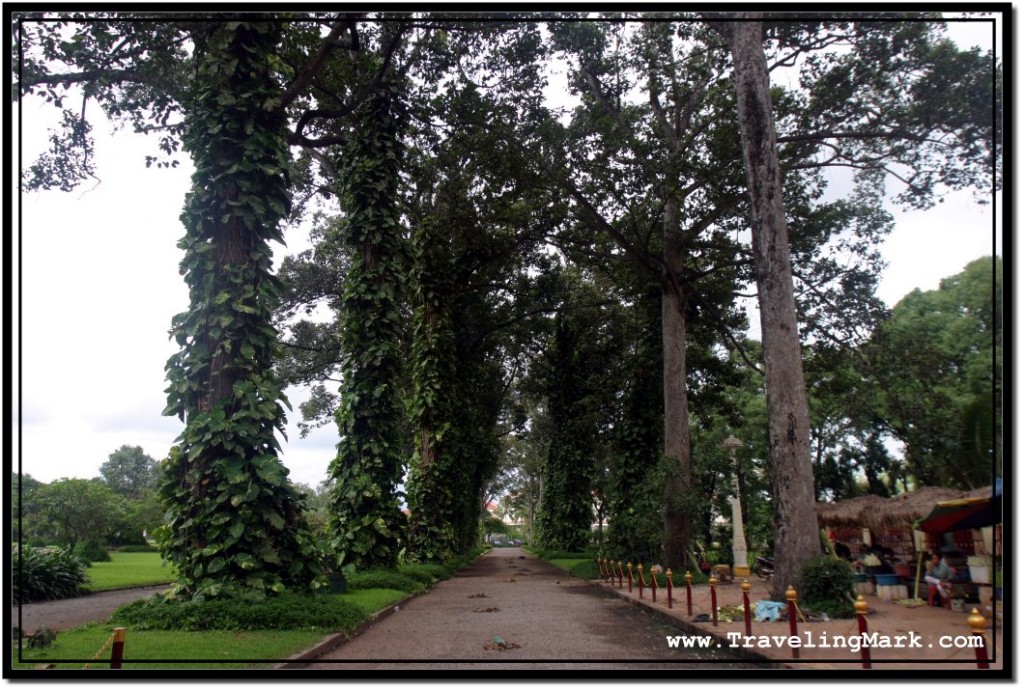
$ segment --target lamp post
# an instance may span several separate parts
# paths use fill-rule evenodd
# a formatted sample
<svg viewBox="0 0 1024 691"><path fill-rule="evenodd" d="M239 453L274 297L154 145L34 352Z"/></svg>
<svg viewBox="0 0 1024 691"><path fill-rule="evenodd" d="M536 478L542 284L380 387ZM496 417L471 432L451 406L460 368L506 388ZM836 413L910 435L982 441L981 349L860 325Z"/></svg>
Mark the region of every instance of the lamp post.
<svg viewBox="0 0 1024 691"><path fill-rule="evenodd" d="M723 441L722 446L729 451L734 472L733 480L734 484L734 491L733 496L730 500L732 511L733 539L733 576L745 577L751 574L747 559L747 547L744 532L741 506L739 494L738 467L736 459L736 450L743 447L742 441L731 435Z"/></svg>

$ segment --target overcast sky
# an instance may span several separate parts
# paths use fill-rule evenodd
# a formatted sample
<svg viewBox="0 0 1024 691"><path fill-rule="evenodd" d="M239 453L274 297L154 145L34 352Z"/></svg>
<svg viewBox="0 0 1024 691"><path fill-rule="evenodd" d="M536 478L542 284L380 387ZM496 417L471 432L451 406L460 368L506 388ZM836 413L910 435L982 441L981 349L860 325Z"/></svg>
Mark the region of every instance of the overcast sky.
<svg viewBox="0 0 1024 691"><path fill-rule="evenodd" d="M93 119L99 182L86 184L73 193L39 192L21 194L14 206L16 234L14 240L14 387L20 366L21 379L12 416L15 468L20 457L22 471L45 483L61 477L96 477L100 466L121 444L139 445L153 458L163 458L183 427L177 418L161 417L165 399L164 363L176 349L167 338L172 316L188 307L188 292L177 268L182 255L175 245L184 232L178 219L192 170L186 159L178 169L145 169L145 156L154 150L154 141L122 130L111 136L109 124ZM916 287L928 291L978 257L1002 252L995 223L1000 205L977 206L968 194L957 194L929 212L896 213L896 229L883 248L890 266L881 278L880 295L890 306ZM294 480L314 486L325 477L337 440L337 429L330 425L300 440L296 425L302 392L288 392L295 409L289 416L289 433L282 457ZM22 154L27 165L46 145L46 127L55 120L53 107L31 97L21 104ZM959 25L953 34L962 44L989 46L990 24ZM291 230L286 236L289 248L275 247L275 256L294 253L307 245L304 230ZM19 113L13 112L8 122L16 128Z"/></svg>

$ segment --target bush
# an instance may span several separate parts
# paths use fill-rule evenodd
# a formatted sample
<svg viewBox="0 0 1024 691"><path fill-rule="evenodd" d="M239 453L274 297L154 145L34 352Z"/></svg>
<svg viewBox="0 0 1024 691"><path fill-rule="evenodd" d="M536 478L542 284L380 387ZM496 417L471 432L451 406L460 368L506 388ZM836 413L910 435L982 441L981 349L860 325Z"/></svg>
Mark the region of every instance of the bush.
<svg viewBox="0 0 1024 691"><path fill-rule="evenodd" d="M594 554L587 552L574 552L552 549L540 549L534 552L540 558L545 560L560 559L596 559Z"/></svg>
<svg viewBox="0 0 1024 691"><path fill-rule="evenodd" d="M598 571L598 567L596 561L588 559L573 566L569 569L570 574L585 580L594 580L601 577Z"/></svg>
<svg viewBox="0 0 1024 691"><path fill-rule="evenodd" d="M97 562L110 562L111 558L108 552L102 544L95 540L89 540L78 543L75 547L74 553L88 564Z"/></svg>
<svg viewBox="0 0 1024 691"><path fill-rule="evenodd" d="M160 550L157 546L146 544L141 544L137 545L122 545L115 550L122 553L142 553L157 552Z"/></svg>
<svg viewBox="0 0 1024 691"><path fill-rule="evenodd" d="M14 603L19 604L35 601L61 599L80 595L80 589L88 580L86 573L87 564L67 548L39 549L26 547L19 550L15 544L12 549Z"/></svg>
<svg viewBox="0 0 1024 691"><path fill-rule="evenodd" d="M401 574L429 586L436 580L443 580L449 578L453 575L454 571L441 564L411 564L399 566L399 571Z"/></svg>
<svg viewBox="0 0 1024 691"><path fill-rule="evenodd" d="M821 603L825 602L850 603L854 600L854 573L847 561L827 556L821 556L807 562L802 566L800 579L801 585L800 599L804 603Z"/></svg>
<svg viewBox="0 0 1024 691"><path fill-rule="evenodd" d="M346 574L347 586L349 590L370 589L388 589L414 593L422 592L425 588L420 582L413 578L396 571L379 569Z"/></svg>
<svg viewBox="0 0 1024 691"><path fill-rule="evenodd" d="M111 623L128 625L140 630L179 630L192 631L215 630L288 630L316 628L331 630L346 630L354 628L366 617L364 611L355 604L330 596L306 595L284 595L259 601L231 599L179 602L166 600L159 595L118 607L110 619Z"/></svg>

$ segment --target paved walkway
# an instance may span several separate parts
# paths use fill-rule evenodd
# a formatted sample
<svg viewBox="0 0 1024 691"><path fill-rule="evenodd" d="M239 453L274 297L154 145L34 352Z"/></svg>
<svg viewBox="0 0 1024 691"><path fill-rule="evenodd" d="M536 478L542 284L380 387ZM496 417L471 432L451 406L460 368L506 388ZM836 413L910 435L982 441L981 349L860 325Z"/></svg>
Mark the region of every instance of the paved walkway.
<svg viewBox="0 0 1024 691"><path fill-rule="evenodd" d="M404 671L409 670L692 670L739 669L736 656L720 650L699 652L670 649L665 637L681 635L682 631L647 611L636 608L598 584L582 581L518 548L494 548L449 580L439 582L431 591L414 598L349 641L337 636L319 649L317 658L309 663L289 664L286 668L327 671L356 670Z"/></svg>
<svg viewBox="0 0 1024 691"><path fill-rule="evenodd" d="M106 621L117 607L167 590L171 585L165 585L98 592L79 597L25 604L20 606L15 605L12 610L12 626L17 626L29 635L44 626L56 632L70 630L89 623Z"/></svg>
<svg viewBox="0 0 1024 691"><path fill-rule="evenodd" d="M747 642L746 651L786 666L804 669L862 670L860 647L841 644L858 635L857 619L813 623L801 621L798 625L798 635L805 644L799 651L799 659L794 659L788 641L790 630L788 622L782 621L768 623L752 622L752 639L745 642L745 627L742 621L715 624L693 620L701 615L711 616L711 594L709 585L692 586L692 614L687 614L684 580L674 576L674 581L683 581L684 587L673 588L673 607L668 607L665 588L657 591L657 602L652 602L650 589L645 589L642 601L637 586L630 592L626 581L620 589L617 582L595 581L607 590L671 622L693 635L715 637L722 649L735 651ZM892 647L870 650L872 670L950 670L984 672L977 668L975 650L967 639L972 633L967 621L971 605L966 612L955 612L942 608L922 606L910 607L867 594L869 634L876 631L880 640L892 642ZM990 668L1001 675L1004 661L1001 603L997 603L997 616L994 622L991 612L984 612L988 626L985 637ZM737 581L717 587L716 599L719 607L742 606L742 587ZM750 603L770 599L770 582L755 577L751 578ZM824 643L841 643L827 648ZM808 647L807 642L819 647Z"/></svg>

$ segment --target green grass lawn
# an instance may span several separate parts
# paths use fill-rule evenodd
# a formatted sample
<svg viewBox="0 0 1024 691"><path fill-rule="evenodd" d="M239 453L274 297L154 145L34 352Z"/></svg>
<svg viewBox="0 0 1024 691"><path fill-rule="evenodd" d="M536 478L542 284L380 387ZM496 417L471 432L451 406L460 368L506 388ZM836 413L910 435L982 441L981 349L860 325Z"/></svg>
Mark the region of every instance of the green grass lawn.
<svg viewBox="0 0 1024 691"><path fill-rule="evenodd" d="M85 589L91 592L169 583L174 579L172 569L161 565L161 554L154 552L112 552L110 562L95 562L87 570L89 581Z"/></svg>
<svg viewBox="0 0 1024 691"><path fill-rule="evenodd" d="M297 653L310 648L332 632L318 629L277 631L135 631L129 627L126 633L123 669L250 669L267 668ZM22 648L20 662L16 646L12 657L14 668L33 669L55 664L54 669L79 670L105 645L113 630L113 624L95 623L60 633L54 646L43 649ZM407 597L408 593L390 589L363 589L327 597L356 604L367 617ZM103 662L97 661L91 668L109 669L110 652L108 648L100 657ZM75 660L75 662L50 662L58 660ZM165 659L171 662L151 662Z"/></svg>
<svg viewBox="0 0 1024 691"><path fill-rule="evenodd" d="M267 668L315 645L332 632L310 626L310 630L180 631L126 630L123 669L254 669ZM90 662L112 636L113 624L95 623L59 633L55 645L42 649L22 648L20 658L17 646L12 647L12 666L24 670L41 669L82 670L85 664L90 663L92 669L109 669L110 649L104 650L95 663ZM89 570L93 591L172 582L171 569L160 566L160 555L156 553L111 553L112 561L96 563ZM372 588L326 596L354 604L369 616L407 597L409 593L394 589Z"/></svg>
<svg viewBox="0 0 1024 691"><path fill-rule="evenodd" d="M125 636L123 669L224 669L267 668L272 666L272 662L251 662L262 660L281 660L310 648L324 638L327 633L320 631L212 631L192 632L170 631L128 631ZM23 649L20 663L16 646L12 658L15 668L31 669L51 664L50 660L77 660L73 662L54 663L56 669L81 670L105 644L114 630L108 624L92 624L59 634L53 646L43 649ZM109 669L110 652L108 648L93 665L92 669ZM150 660L180 660L184 662L157 663ZM209 662L185 662L190 660L203 660Z"/></svg>

